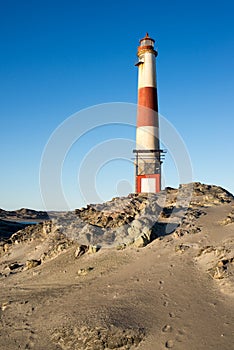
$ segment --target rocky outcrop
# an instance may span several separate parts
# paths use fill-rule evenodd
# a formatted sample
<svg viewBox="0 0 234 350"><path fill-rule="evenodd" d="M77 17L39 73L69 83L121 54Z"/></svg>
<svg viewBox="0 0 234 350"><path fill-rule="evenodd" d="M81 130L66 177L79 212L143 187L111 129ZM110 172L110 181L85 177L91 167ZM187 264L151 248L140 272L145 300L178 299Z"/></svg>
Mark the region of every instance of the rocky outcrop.
<svg viewBox="0 0 234 350"><path fill-rule="evenodd" d="M32 260L27 260L25 265L25 269L28 270L36 267L40 265L41 265L41 260L31 259Z"/></svg>
<svg viewBox="0 0 234 350"><path fill-rule="evenodd" d="M36 225L29 226L22 230L18 231L11 236L7 241L0 244L0 255L8 254L6 255L10 257L12 252L23 249L23 247L30 247L30 244L32 244L34 248L30 252L30 259L27 260L26 257L22 259L20 265L16 260L13 264L14 268L11 268L11 262L9 266L3 266L2 273L4 276L8 274L9 270L14 270L14 272L19 272L25 269L30 269L35 267L39 265L46 260L54 258L67 249L73 245L73 241L72 241L65 235L59 232L58 228L50 221L46 221Z"/></svg>
<svg viewBox="0 0 234 350"><path fill-rule="evenodd" d="M108 228L116 228L121 226L132 222L137 214L145 207L145 202L148 196L141 194L139 195L131 194L126 197L121 197L113 198L112 200L102 204L89 204L86 208L76 209L75 212L76 215L85 222L90 224L96 226L107 229Z"/></svg>
<svg viewBox="0 0 234 350"><path fill-rule="evenodd" d="M75 258L77 258L85 254L86 253L93 254L97 253L100 249L102 247L96 246L89 245L91 246L83 245L78 245L78 246L75 252Z"/></svg>
<svg viewBox="0 0 234 350"><path fill-rule="evenodd" d="M180 222L178 226L175 230L173 234L174 237L181 237L187 234L195 234L200 232L201 230L201 228L197 226L196 219L197 219L201 216L207 214L203 211L205 210L188 208L187 212L186 213Z"/></svg>
<svg viewBox="0 0 234 350"><path fill-rule="evenodd" d="M229 192L221 187L213 185L209 185L198 183L200 182L197 182L193 183L193 189L192 196L190 204L190 206L211 206L229 203L234 199L233 195ZM185 187L189 185L181 185L181 186L187 188Z"/></svg>
<svg viewBox="0 0 234 350"><path fill-rule="evenodd" d="M40 223L36 225L31 225L19 231L12 235L8 241L8 243L12 244L13 243L18 243L26 241L33 241L33 240L46 237L47 233L50 233L52 229L52 222L50 221L51 222L46 222Z"/></svg>
<svg viewBox="0 0 234 350"><path fill-rule="evenodd" d="M197 183L180 185L179 189L167 188L159 193L155 194L131 194L126 197L114 198L112 200L102 204L90 204L85 208L77 209L73 212L64 213L49 221L45 221L39 224L33 226L29 226L13 234L5 243L0 246L2 255L11 250L13 245L25 242L31 242L37 240L43 243L43 251L40 256L34 257L42 261L53 258L74 245L78 246L76 253L76 258L87 252L96 252L102 247L117 247L117 249L123 249L130 245L140 248L144 247L155 239L166 235L173 234L172 238L178 238L186 235L199 233L201 229L197 224L197 220L200 216L205 214L203 208L209 206L219 205L232 202L234 197L228 192L220 187ZM234 213L230 213L224 224L232 222Z"/></svg>
<svg viewBox="0 0 234 350"><path fill-rule="evenodd" d="M231 238L225 241L224 241L222 245L214 246L207 246L202 248L197 255L196 260L203 270L204 269L209 275L209 276L217 282L222 292L234 296L234 240Z"/></svg>
<svg viewBox="0 0 234 350"><path fill-rule="evenodd" d="M234 223L234 210L232 210L227 216L225 219L220 222L222 225L228 225Z"/></svg>

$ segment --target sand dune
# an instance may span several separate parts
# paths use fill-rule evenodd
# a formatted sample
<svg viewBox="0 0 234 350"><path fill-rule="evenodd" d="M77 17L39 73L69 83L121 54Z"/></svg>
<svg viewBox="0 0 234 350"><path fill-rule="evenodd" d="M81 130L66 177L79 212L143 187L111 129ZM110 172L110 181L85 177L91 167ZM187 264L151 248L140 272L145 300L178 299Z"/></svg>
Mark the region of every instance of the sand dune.
<svg viewBox="0 0 234 350"><path fill-rule="evenodd" d="M131 195L102 204L94 205L59 216L50 221L18 231L7 241L1 243L0 268L0 292L1 308L0 349L73 350L129 349L150 350L164 349L195 350L206 349L219 350L232 349L234 341L234 223L233 216L234 200L232 195L219 187L196 183L182 186L178 190L169 188L158 195Z"/></svg>

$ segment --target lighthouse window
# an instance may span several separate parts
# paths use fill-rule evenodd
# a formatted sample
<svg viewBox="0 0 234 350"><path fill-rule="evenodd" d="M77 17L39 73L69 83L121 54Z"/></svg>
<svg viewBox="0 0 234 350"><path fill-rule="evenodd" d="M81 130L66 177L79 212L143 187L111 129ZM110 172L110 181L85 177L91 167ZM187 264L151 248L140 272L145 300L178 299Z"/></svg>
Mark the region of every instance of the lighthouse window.
<svg viewBox="0 0 234 350"><path fill-rule="evenodd" d="M142 56L140 56L138 62L143 63L144 63L144 57Z"/></svg>

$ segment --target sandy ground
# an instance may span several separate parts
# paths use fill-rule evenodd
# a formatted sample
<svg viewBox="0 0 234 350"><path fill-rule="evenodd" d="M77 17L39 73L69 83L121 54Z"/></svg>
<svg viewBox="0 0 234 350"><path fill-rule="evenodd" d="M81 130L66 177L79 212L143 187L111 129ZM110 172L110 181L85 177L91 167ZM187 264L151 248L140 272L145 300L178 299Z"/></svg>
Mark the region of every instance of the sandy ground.
<svg viewBox="0 0 234 350"><path fill-rule="evenodd" d="M29 270L0 278L0 350L31 349L39 350L112 349L125 349L156 350L171 348L177 350L233 350L234 338L234 300L233 261L234 223L223 226L220 222L230 213L233 203L205 208L206 214L197 219L196 225L202 229L199 233L177 237L172 234L160 238L143 248L128 247L122 250L113 249L101 249L97 254L86 254L76 259L74 255L76 247L71 247L54 259L46 261L41 265ZM29 243L17 249L17 254L1 258L1 266L29 254L32 247ZM224 275L213 279L217 266L223 259L228 265L228 271L224 270ZM128 337L128 343L124 342L124 337ZM131 337L133 345L129 347L130 341ZM39 249L36 241L34 248Z"/></svg>

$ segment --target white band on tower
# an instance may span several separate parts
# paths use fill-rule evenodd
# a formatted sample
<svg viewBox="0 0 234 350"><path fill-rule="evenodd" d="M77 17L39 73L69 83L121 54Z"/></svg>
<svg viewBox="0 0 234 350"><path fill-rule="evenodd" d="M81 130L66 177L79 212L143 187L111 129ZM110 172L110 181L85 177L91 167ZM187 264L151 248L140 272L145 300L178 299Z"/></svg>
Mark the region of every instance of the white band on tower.
<svg viewBox="0 0 234 350"><path fill-rule="evenodd" d="M142 53L142 64L139 64L138 79L138 89L140 89L146 87L152 87L156 88L156 71L155 58L155 54L151 52L147 52Z"/></svg>

